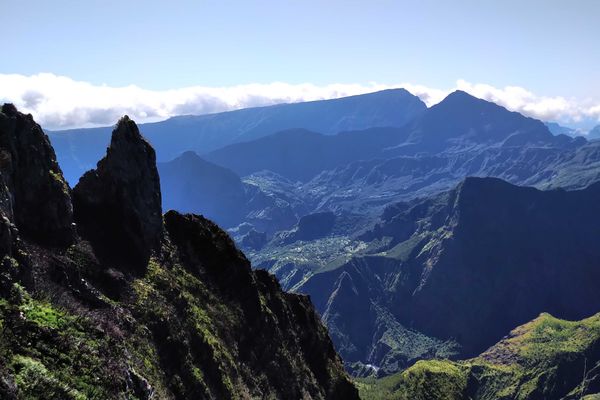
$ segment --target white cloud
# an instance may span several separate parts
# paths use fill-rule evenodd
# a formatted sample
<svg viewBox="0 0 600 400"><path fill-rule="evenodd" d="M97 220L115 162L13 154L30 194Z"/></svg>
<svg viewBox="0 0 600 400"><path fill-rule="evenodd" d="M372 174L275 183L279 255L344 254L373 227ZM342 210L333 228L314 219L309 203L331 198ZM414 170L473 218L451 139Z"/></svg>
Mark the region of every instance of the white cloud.
<svg viewBox="0 0 600 400"><path fill-rule="evenodd" d="M0 74L0 102L12 102L22 111L31 113L44 128L55 129L88 126L111 125L123 114L127 114L139 122L162 120L175 115L208 113L287 102L294 102L335 98L392 88L403 87L419 97L429 106L441 101L447 94L456 89L464 90L478 97L495 102L515 111L544 120L575 121L585 118L600 119L600 104L588 102L584 104L572 99L538 96L520 87L498 88L483 84L473 84L459 79L455 88L441 89L408 83L390 84L334 84L319 86L311 84L290 84L278 82L267 84L251 84L228 87L208 87L196 86L162 91L146 90L133 85L122 87L112 87L105 85L96 85L49 73L43 73L35 75Z"/></svg>
<svg viewBox="0 0 600 400"><path fill-rule="evenodd" d="M598 122L600 122L600 104L593 106L589 107L589 108L586 112L587 115L594 116L597 118Z"/></svg>

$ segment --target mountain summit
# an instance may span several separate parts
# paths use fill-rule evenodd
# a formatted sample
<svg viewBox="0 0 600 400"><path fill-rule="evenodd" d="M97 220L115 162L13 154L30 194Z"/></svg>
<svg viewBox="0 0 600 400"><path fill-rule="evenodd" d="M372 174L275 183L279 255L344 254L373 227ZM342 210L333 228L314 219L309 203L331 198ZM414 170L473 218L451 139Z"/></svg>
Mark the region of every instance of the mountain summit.
<svg viewBox="0 0 600 400"><path fill-rule="evenodd" d="M141 136L135 123L126 116L119 121L112 134L111 143L104 158L98 162L97 168L85 173L73 190L75 218L83 237L90 241L98 256L107 261L115 261L126 260L125 264L132 265L137 269L143 269L147 264L152 252L159 247L162 233L162 211L160 185L154 150L146 140Z"/></svg>
<svg viewBox="0 0 600 400"><path fill-rule="evenodd" d="M505 108L494 103L477 98L463 91L454 91L439 103L433 106L410 124L410 131L409 141L426 143L428 151L437 151L450 144L459 145L465 145L470 142L475 144L488 143L498 143L506 145L514 145L530 143L540 143L547 144L557 140L541 121L526 117L519 113L509 111Z"/></svg>

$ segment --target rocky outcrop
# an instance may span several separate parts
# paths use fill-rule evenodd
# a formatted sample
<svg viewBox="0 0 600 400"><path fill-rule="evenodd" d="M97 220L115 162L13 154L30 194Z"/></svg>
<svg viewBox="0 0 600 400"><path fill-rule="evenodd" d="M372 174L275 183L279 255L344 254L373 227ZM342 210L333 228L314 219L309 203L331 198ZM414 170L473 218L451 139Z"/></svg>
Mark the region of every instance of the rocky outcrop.
<svg viewBox="0 0 600 400"><path fill-rule="evenodd" d="M274 277L263 271L253 271L248 261L225 232L209 220L192 214L182 215L172 211L161 216L159 184L152 148L140 135L134 123L125 117L117 124L107 156L98 163L98 168L86 174L75 190L74 213L82 237L72 236L73 244L67 248L52 246L20 234L21 228L11 223L13 206L21 199L15 195L15 181L0 187L0 399L169 399L247 399L252 398L350 400L358 399L357 391L347 377L325 329L307 297L283 292ZM43 144L43 135L30 143L34 147ZM41 210L20 208L25 213L35 213ZM18 171L19 175L29 177L30 171ZM60 225L61 220L42 220Z"/></svg>
<svg viewBox="0 0 600 400"><path fill-rule="evenodd" d="M35 123L31 115L23 115L11 104L3 104L0 114L0 173L2 177L3 193L0 201L3 217L12 220L22 235L40 243L56 246L66 246L74 241L73 212L69 188L56 161L56 157L47 137L39 125Z"/></svg>
<svg viewBox="0 0 600 400"><path fill-rule="evenodd" d="M141 135L135 123L126 116L119 121L112 134L111 143L104 158L98 162L97 169L86 172L72 192L75 209L75 218L82 236L90 241L99 257L107 262L116 263L122 268L135 272L144 271L153 250L159 247L162 231L162 215L160 185L156 164L155 152L151 146Z"/></svg>

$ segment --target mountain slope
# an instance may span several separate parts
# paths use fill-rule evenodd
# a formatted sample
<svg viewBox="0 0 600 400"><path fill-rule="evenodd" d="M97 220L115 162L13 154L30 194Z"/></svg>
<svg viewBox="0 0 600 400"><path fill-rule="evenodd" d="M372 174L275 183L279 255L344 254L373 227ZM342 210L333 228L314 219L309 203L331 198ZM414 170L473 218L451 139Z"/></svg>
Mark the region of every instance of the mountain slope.
<svg viewBox="0 0 600 400"><path fill-rule="evenodd" d="M294 181L306 181L319 173L356 160L373 158L380 154L383 148L402 140L402 130L395 128L374 128L362 131L345 132L329 136L305 130L296 129L280 132L254 141L227 146L212 152L205 156L208 160L231 169L241 176L245 176L264 170L272 171Z"/></svg>
<svg viewBox="0 0 600 400"><path fill-rule="evenodd" d="M229 170L206 161L192 152L186 152L179 157L167 163L159 163L158 168L161 178L161 190L163 194L163 208L202 214L226 227L237 226L245 215L245 205L247 198L245 187L238 175Z"/></svg>
<svg viewBox="0 0 600 400"><path fill-rule="evenodd" d="M202 217L170 211L162 216L158 176L152 148L141 136L135 123L124 116L113 131L110 148L95 170L88 172L72 192L61 175L46 137L30 117L21 114L6 104L0 114L0 146L5 161L0 166L0 256L2 263L0 282L0 397L8 399L118 399L122 398L149 399L297 398L334 399L358 398L355 389L346 377L331 343L307 297L282 292L275 279L264 271L252 271L248 261L222 229ZM35 194L44 193L45 207L38 207L30 198L17 195L24 188ZM30 221L44 221L49 229L33 233L28 230ZM28 220L17 218L21 213L31 216ZM13 179L30 175L26 181Z"/></svg>
<svg viewBox="0 0 600 400"><path fill-rule="evenodd" d="M327 134L350 130L357 130L380 126L402 126L427 108L425 104L417 97L402 89L389 90L337 99L259 107L207 115L174 117L162 122L141 125L143 131L156 150L158 159L162 162L172 160L186 151L194 151L200 155L230 144L251 140L288 129L301 128ZM104 148L109 144L111 128L79 129L48 133L68 181L74 184L82 173L93 167L96 161L102 157Z"/></svg>
<svg viewBox="0 0 600 400"><path fill-rule="evenodd" d="M544 192L531 188L517 187L497 179L468 178L454 190L436 196L388 207L380 223L357 238L366 250L345 260L324 267L295 287L296 291L309 294L328 326L335 344L346 362L360 361L390 370L407 367L414 358L402 342L391 343L387 338L392 331L400 329L447 343L455 356L473 356L499 340L505 332L545 311L563 318L581 318L600 310L600 296L593 283L600 281L599 220L600 184L578 191L553 190ZM424 339L419 341L430 350L440 347ZM419 357L430 358L433 354L427 350Z"/></svg>
<svg viewBox="0 0 600 400"><path fill-rule="evenodd" d="M204 160L192 152L187 152L172 161L158 164L158 168L161 178L161 187L163 195L163 208L202 214L227 229L235 228L242 223L244 227L250 224L261 232L271 234L279 230L288 229L297 222L297 211L301 212L302 206L291 192L285 188L286 184L275 175L263 176L257 175L243 181L233 171ZM260 185L266 179L274 180L276 186L275 191Z"/></svg>
<svg viewBox="0 0 600 400"><path fill-rule="evenodd" d="M534 320L513 330L508 336L474 359L458 362L440 361L422 361L403 372L377 381L368 380L360 384L361 398L365 400L376 399L447 399L451 400L466 399L493 399L506 398L523 400L530 399L591 399L600 393L600 380L598 373L600 366L600 313L580 321L567 321L558 319L548 314L542 314Z"/></svg>

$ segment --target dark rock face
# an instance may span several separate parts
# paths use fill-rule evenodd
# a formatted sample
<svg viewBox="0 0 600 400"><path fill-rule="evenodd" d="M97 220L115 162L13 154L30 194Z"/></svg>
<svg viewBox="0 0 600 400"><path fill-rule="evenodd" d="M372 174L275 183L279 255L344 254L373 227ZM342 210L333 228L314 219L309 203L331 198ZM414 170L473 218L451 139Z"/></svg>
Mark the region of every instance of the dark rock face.
<svg viewBox="0 0 600 400"><path fill-rule="evenodd" d="M483 351L515 326L530 320L542 312L548 312L565 319L580 319L595 313L600 307L600 293L596 289L596 282L600 282L600 183L583 190L568 192L563 190L541 191L531 188L516 187L497 179L479 179L469 178L456 189L456 199L444 225L452 230L452 237L438 241L429 254L431 269L413 296L413 300L406 310L415 326L435 336L458 338L466 355L471 356Z"/></svg>
<svg viewBox="0 0 600 400"><path fill-rule="evenodd" d="M180 251L181 257L185 264L193 268L192 272L199 274L202 271L209 271L219 284L224 279L226 284L231 283L242 285L249 283L250 266L244 255L236 248L234 243L228 235L216 225L203 217L192 214L182 215L175 211L170 211L165 214L165 226L173 243L177 246Z"/></svg>
<svg viewBox="0 0 600 400"><path fill-rule="evenodd" d="M105 158L99 161L96 169L85 173L72 192L75 211L75 218L82 236L91 242L99 257L107 261L126 265L134 271L144 271L153 250L159 246L162 232L162 214L159 176L156 167L155 152L147 141L141 136L135 123L125 115L118 123L112 134L112 139Z"/></svg>
<svg viewBox="0 0 600 400"><path fill-rule="evenodd" d="M2 196L1 205L4 216L13 221L23 235L31 238L40 243L58 246L64 246L73 242L75 231L73 227L73 212L69 188L56 161L56 156L46 136L30 115L20 114L12 104L5 104L0 115L0 170L7 193Z"/></svg>
<svg viewBox="0 0 600 400"><path fill-rule="evenodd" d="M4 182L4 176L0 173L1 180L0 181L0 254L11 254L12 250L13 241L17 233L13 221L11 196Z"/></svg>

